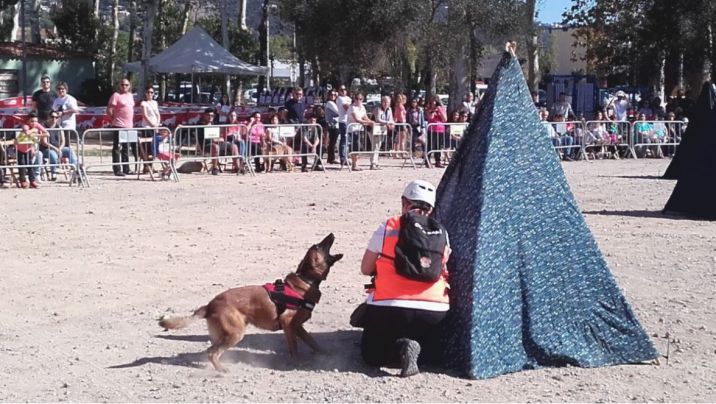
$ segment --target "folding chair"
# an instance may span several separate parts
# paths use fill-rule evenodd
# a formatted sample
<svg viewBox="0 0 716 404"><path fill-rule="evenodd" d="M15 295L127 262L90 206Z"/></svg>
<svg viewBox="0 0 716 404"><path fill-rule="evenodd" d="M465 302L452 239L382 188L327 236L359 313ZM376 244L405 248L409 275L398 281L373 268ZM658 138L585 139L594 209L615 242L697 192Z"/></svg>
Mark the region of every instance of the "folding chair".
<svg viewBox="0 0 716 404"><path fill-rule="evenodd" d="M0 149L1 147L5 156L5 166L15 166L17 163L16 154L11 156L8 153L8 147L14 146L14 140L0 140ZM8 174L11 179L11 184L15 185L20 188L20 184L14 168L10 167L8 170Z"/></svg>
<svg viewBox="0 0 716 404"><path fill-rule="evenodd" d="M136 168L137 178L138 180L143 172L142 166L146 167L152 181L155 180L154 176L155 172L153 166L153 162L155 158L154 153L154 137L153 133L151 137L137 137L138 159L138 163Z"/></svg>

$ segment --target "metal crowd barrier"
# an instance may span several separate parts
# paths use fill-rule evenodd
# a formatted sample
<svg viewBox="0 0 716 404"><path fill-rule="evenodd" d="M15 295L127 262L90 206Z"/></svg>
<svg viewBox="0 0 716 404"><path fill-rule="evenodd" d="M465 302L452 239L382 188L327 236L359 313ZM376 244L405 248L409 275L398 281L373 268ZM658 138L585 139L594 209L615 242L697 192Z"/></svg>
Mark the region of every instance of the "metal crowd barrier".
<svg viewBox="0 0 716 404"><path fill-rule="evenodd" d="M43 141L25 143L33 145L32 162L19 165L21 156L16 147L16 137L21 131L20 127L13 129L0 129L0 168L3 172L6 182L8 178L19 186L20 170L27 171L25 176L28 180L30 176L29 170L33 170L33 176L39 179L49 173L53 173L59 169L67 178L70 186L76 184L87 187L88 183L80 158L78 159L81 145L77 131L72 129L50 128L46 129L50 136L59 136L64 138L64 144L59 153L49 148L42 151L40 146ZM56 157L56 163L51 161ZM63 171L67 169L69 172Z"/></svg>
<svg viewBox="0 0 716 404"><path fill-rule="evenodd" d="M455 152L468 126L468 123L429 123L426 129L426 142L425 163L427 167L432 167L430 160L430 156L435 156L436 162L442 162L443 155L448 161L451 156L451 154ZM439 130L442 126L442 131Z"/></svg>
<svg viewBox="0 0 716 404"><path fill-rule="evenodd" d="M285 169L290 172L294 170L296 165L301 165L307 171L319 168L325 173L325 166L322 158L323 148L323 130L319 124L264 124L264 134L259 143L253 141L248 153L249 163L253 160L255 167L262 167L267 172L272 171L277 162L284 165ZM314 158L309 167L308 157ZM311 144L318 141L315 149Z"/></svg>
<svg viewBox="0 0 716 404"><path fill-rule="evenodd" d="M135 165L135 170L139 172L140 167L146 164L160 163L167 166L170 171L169 176L175 183L179 181L174 162L175 151L173 138L173 134L167 127L157 127L153 128L112 128L88 129L83 133L80 145L80 165L86 173L92 168L99 167L111 167L123 170L124 166ZM151 134L152 140L156 133L166 133L166 141L161 143L168 147L167 153L171 156L168 160L160 160L156 155L154 160L148 161L139 160L140 147L142 147L143 139L149 138L145 134ZM110 149L111 153L115 154L114 143L118 146L116 152L120 161L104 162L103 139L108 133L113 143ZM98 139L98 146L96 150L88 146L87 139L96 135ZM129 156L130 149L135 161L130 161ZM146 142L151 144L154 149L153 142ZM126 161L122 160L126 156Z"/></svg>
<svg viewBox="0 0 716 404"><path fill-rule="evenodd" d="M564 156L575 160L580 159L588 159L587 155L584 150L586 133L585 128L585 123L582 121L566 121L562 122L543 122L544 125L548 125L552 127L551 135L551 139L555 149Z"/></svg>
<svg viewBox="0 0 716 404"><path fill-rule="evenodd" d="M325 167L322 156L324 150L323 139L323 127L318 124L264 124L265 133L260 146L255 143L249 149L247 157L250 163L252 158L257 167L262 159L266 170L277 162L283 161L286 166L287 171L292 171L296 164L300 164L307 172L318 167L325 173ZM309 168L308 157L314 158ZM317 140L318 142L314 149L311 144ZM301 158L300 163L295 159Z"/></svg>
<svg viewBox="0 0 716 404"><path fill-rule="evenodd" d="M607 155L618 156L621 151L626 156L633 155L633 150L629 141L630 137L631 129L629 122L624 122L604 120L594 120L585 122L586 132L586 140L584 146L584 154L587 159L590 155L597 158L601 153L602 157Z"/></svg>
<svg viewBox="0 0 716 404"><path fill-rule="evenodd" d="M255 173L249 162L248 155L248 143L246 139L247 128L246 124L222 124L220 125L180 125L175 128L173 135L173 139L177 152L182 155L181 160L185 162L190 161L201 162L208 171L207 162L214 160L224 163L229 160L237 160L240 165L237 176L243 167L252 177ZM238 147L238 154L233 154L223 150L221 144L228 142ZM220 149L214 156L211 149L212 144L217 144ZM203 144L199 141L203 135Z"/></svg>
<svg viewBox="0 0 716 404"><path fill-rule="evenodd" d="M413 156L413 142L412 129L410 125L406 123L397 123L389 125L385 124L376 124L369 126L357 123L352 123L347 126L346 134L347 138L347 155L350 161L353 156L369 155L372 168L378 166L379 156L384 156L402 158L402 169L408 161L415 170L416 166ZM347 169L351 170L350 162Z"/></svg>
<svg viewBox="0 0 716 404"><path fill-rule="evenodd" d="M631 144L632 156L636 159L639 154L647 155L651 153L653 157L664 157L664 147L667 147L667 153L672 154L681 141L682 136L685 129L685 121L677 121L653 120L651 121L636 121L632 123L632 131Z"/></svg>

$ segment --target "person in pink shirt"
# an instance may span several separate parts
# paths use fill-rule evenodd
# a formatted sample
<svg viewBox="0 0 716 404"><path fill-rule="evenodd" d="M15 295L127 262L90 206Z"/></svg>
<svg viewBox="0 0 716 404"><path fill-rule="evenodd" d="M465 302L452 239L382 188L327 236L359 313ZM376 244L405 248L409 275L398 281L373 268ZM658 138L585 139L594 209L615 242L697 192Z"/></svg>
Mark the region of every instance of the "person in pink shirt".
<svg viewBox="0 0 716 404"><path fill-rule="evenodd" d="M247 143L249 156L260 156L262 153L261 146L267 131L261 120L261 112L255 111L250 116L250 120L248 126L248 136ZM259 157L254 157L255 171L260 172L264 171L264 168L260 161Z"/></svg>
<svg viewBox="0 0 716 404"><path fill-rule="evenodd" d="M107 108L107 115L110 119L110 127L115 128L124 128L129 129L133 128L134 106L135 102L131 90L131 84L129 80L124 78L121 82L118 92L113 93L109 100ZM119 132L113 132L112 163L119 163L121 154L121 162L126 163L129 161L128 156L128 143L122 144L120 153ZM129 165L120 166L113 166L114 175L121 177L132 174ZM132 151L136 158L136 144L132 144Z"/></svg>
<svg viewBox="0 0 716 404"><path fill-rule="evenodd" d="M445 136L445 125L441 125L447 121L447 114L445 109L441 104L439 98L433 95L429 98L427 106L425 110L425 118L428 124L428 152L443 149L447 147L448 140ZM435 163L435 167L439 168L443 167L441 160L441 153L434 153ZM425 159L425 165L429 166L427 153Z"/></svg>

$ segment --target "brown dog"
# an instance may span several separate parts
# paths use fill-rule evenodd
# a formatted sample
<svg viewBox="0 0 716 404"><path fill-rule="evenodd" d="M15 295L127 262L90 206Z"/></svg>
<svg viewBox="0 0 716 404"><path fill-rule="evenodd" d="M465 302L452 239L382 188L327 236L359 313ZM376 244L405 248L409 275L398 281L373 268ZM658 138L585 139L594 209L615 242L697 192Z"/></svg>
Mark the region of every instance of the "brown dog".
<svg viewBox="0 0 716 404"><path fill-rule="evenodd" d="M292 172L294 168L294 165L290 156L293 154L293 150L289 146L278 143L274 143L269 145L264 145L262 148L262 153L266 156L266 172L273 172L273 165L278 162L285 167L287 172Z"/></svg>
<svg viewBox="0 0 716 404"><path fill-rule="evenodd" d="M343 257L343 254L331 255L329 251L336 237L331 233L318 244L311 246L295 272L288 274L284 280L261 286L247 286L230 289L218 295L205 306L198 308L191 316L166 318L161 318L158 324L166 329L183 328L193 320L206 318L210 339L212 344L208 351L209 360L218 371L227 371L219 362L223 352L241 341L245 333L248 323L263 329L274 331L283 329L287 342L290 356L295 356L297 352L297 337L302 339L315 352L322 351L317 343L302 325L311 317L313 307L320 299L319 285L327 276L332 265Z"/></svg>

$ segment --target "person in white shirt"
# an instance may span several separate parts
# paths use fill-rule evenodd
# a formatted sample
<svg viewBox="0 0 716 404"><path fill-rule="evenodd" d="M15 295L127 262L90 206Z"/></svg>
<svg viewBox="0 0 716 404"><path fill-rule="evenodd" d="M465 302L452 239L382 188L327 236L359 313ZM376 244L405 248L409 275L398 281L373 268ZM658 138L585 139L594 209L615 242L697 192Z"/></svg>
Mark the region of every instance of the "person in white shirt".
<svg viewBox="0 0 716 404"><path fill-rule="evenodd" d="M350 136L351 150L357 152L362 151L361 136L364 133L371 130L374 122L368 118L366 109L363 103L363 95L357 92L354 96L353 101L347 113L347 135ZM358 155L354 154L351 157L351 169L354 171L361 171L357 165L358 159Z"/></svg>
<svg viewBox="0 0 716 404"><path fill-rule="evenodd" d="M339 114L338 119L339 133L340 137L339 146L339 157L341 165L347 165L347 129L348 111L352 102L351 98L347 96L346 86L342 85L338 89L338 95L336 102Z"/></svg>
<svg viewBox="0 0 716 404"><path fill-rule="evenodd" d="M628 116L628 112L631 107L630 103L627 99L625 92L620 90L616 92L616 97L611 100L604 109L609 109L612 105L614 113L615 120L623 122L627 120Z"/></svg>
<svg viewBox="0 0 716 404"><path fill-rule="evenodd" d="M324 104L325 118L328 128L329 135L328 154L328 164L337 164L335 157L335 150L339 134L339 127L340 111L336 102L337 94L335 91L330 90L327 95L328 101Z"/></svg>
<svg viewBox="0 0 716 404"><path fill-rule="evenodd" d="M378 163L379 153L386 136L391 138L395 123L390 106L391 98L390 96L381 96L381 105L373 109L373 118L376 123L371 134L371 141L373 153L371 156L371 170L379 169Z"/></svg>
<svg viewBox="0 0 716 404"><path fill-rule="evenodd" d="M566 93L560 93L558 101L553 104L552 109L552 115L556 117L556 116L560 115L564 116L568 120L574 118L575 115L571 105L566 98Z"/></svg>
<svg viewBox="0 0 716 404"><path fill-rule="evenodd" d="M58 83L56 88L58 96L54 101L52 105L52 111L58 112L60 116L59 127L65 129L76 130L76 115L79 110L78 103L76 99L68 93L68 86L66 82L62 81Z"/></svg>
<svg viewBox="0 0 716 404"><path fill-rule="evenodd" d="M160 126L161 122L161 118L158 107L157 101L153 100L154 90L150 85L145 89L145 99L140 102L142 113L142 117L141 126L145 128L155 128ZM143 160L148 161L150 155L157 159L159 145L163 139L153 130L142 131L142 136L153 140L147 143L140 143L140 154ZM145 164L143 173L147 173L151 171L151 164Z"/></svg>
<svg viewBox="0 0 716 404"><path fill-rule="evenodd" d="M475 111L475 103L474 101L472 92L468 92L465 96L465 99L462 104L462 109L467 112L468 116L468 120L471 118Z"/></svg>

